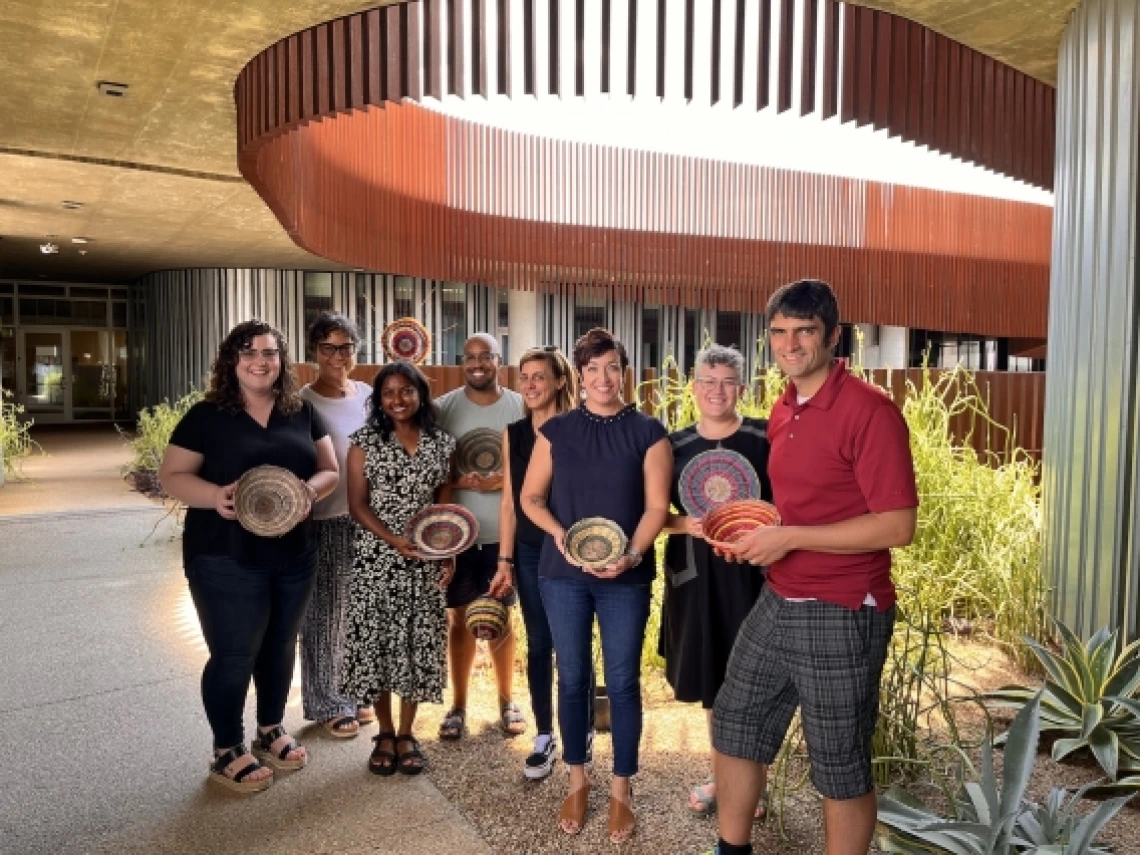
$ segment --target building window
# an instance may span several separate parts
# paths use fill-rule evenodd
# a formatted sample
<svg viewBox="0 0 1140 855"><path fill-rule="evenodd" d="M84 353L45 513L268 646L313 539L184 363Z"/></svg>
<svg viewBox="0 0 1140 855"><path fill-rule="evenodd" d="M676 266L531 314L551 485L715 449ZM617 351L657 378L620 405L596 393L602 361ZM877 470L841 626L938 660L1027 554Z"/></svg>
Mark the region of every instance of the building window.
<svg viewBox="0 0 1140 855"><path fill-rule="evenodd" d="M7 324L14 324L14 298L10 296L0 296L0 323Z"/></svg>
<svg viewBox="0 0 1140 855"><path fill-rule="evenodd" d="M574 336L575 340L583 335L591 329L599 327L603 328L607 326L607 300L603 297L590 297L577 295L574 301Z"/></svg>
<svg viewBox="0 0 1140 855"><path fill-rule="evenodd" d="M462 363L462 349L467 337L467 295L466 286L461 284L442 284L442 319L438 344L441 363L447 365L451 364L458 365Z"/></svg>
<svg viewBox="0 0 1140 855"><path fill-rule="evenodd" d="M321 313L332 310L332 274L327 272L305 272L303 289L305 327L306 331Z"/></svg>
<svg viewBox="0 0 1140 855"><path fill-rule="evenodd" d="M699 310L694 309L684 309L684 345L681 368L686 372L692 368L695 360L695 354L699 350L701 342L700 338L701 332L698 325Z"/></svg>
<svg viewBox="0 0 1140 855"><path fill-rule="evenodd" d="M395 276L394 280L393 307L395 316L392 320L408 317L417 317L415 298L415 288L414 281L411 277Z"/></svg>
<svg viewBox="0 0 1140 855"><path fill-rule="evenodd" d="M508 291L498 291L497 314L497 323L498 327L503 328L509 327L509 298Z"/></svg>
<svg viewBox="0 0 1140 855"><path fill-rule="evenodd" d="M718 311L716 317L715 343L736 348L744 354L747 349L743 341L742 322L742 317L740 313Z"/></svg>
<svg viewBox="0 0 1140 855"><path fill-rule="evenodd" d="M16 382L16 348L15 333L12 328L1 328L0 333L0 389L14 393Z"/></svg>
<svg viewBox="0 0 1140 855"><path fill-rule="evenodd" d="M372 363L375 339L373 328L373 322L372 303L370 293L370 285L371 279L368 275L360 274L355 277L355 321L361 340L358 357L358 361L365 364Z"/></svg>
<svg viewBox="0 0 1140 855"><path fill-rule="evenodd" d="M641 365L642 369L651 368L657 370L661 368L660 354L661 309L656 306L642 308L642 333L641 338L642 344Z"/></svg>

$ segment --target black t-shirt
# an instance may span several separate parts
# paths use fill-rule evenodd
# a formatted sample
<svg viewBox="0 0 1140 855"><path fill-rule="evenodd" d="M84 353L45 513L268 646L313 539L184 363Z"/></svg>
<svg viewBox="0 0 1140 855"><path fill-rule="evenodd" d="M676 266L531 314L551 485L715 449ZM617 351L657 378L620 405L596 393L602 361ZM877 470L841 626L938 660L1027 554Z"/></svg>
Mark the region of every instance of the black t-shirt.
<svg viewBox="0 0 1140 855"><path fill-rule="evenodd" d="M285 417L275 407L265 428L244 411L235 414L223 410L211 402L205 401L194 405L174 429L169 443L204 456L198 476L210 483L222 486L234 483L249 469L266 464L285 468L303 480L308 480L317 470L317 452L315 442L327 435L326 427L311 403L304 401L301 411ZM248 532L235 520L226 520L213 509L192 508L187 511L183 541L183 559L186 567L196 555L224 555L243 563L265 565L276 564L296 557L312 545L312 515L285 535L274 538L261 537Z"/></svg>

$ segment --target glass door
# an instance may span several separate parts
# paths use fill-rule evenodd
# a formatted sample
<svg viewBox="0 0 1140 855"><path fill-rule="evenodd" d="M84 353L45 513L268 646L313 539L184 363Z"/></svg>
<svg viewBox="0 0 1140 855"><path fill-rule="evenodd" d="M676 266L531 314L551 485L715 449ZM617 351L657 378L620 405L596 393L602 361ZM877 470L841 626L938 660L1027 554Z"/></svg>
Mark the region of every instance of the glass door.
<svg viewBox="0 0 1140 855"><path fill-rule="evenodd" d="M106 330L93 330L73 329L68 331L69 339L69 351L67 384L71 393L71 417L76 420L110 420L113 415L113 406L119 384L115 365L111 350L111 333Z"/></svg>
<svg viewBox="0 0 1140 855"><path fill-rule="evenodd" d="M26 409L26 414L41 423L71 421L71 406L66 347L68 343L64 331L30 329L18 330L17 359L17 396Z"/></svg>

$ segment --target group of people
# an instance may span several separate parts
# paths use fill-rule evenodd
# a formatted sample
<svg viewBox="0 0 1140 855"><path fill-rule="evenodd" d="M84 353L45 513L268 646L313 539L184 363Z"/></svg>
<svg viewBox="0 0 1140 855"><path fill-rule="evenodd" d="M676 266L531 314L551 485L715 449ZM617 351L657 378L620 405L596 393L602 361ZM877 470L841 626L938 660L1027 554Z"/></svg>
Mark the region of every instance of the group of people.
<svg viewBox="0 0 1140 855"><path fill-rule="evenodd" d="M850 374L833 354L839 335L838 303L826 283L805 279L778 290L767 307L770 347L789 384L768 420L743 418L736 411L745 383L743 358L734 348L712 345L697 354L692 380L699 421L674 435L623 398L626 348L605 329L592 329L578 340L569 359L553 346L529 350L518 360L519 391L500 386L501 351L496 338L480 332L464 343L464 386L434 399L427 378L409 361L390 362L367 384L351 379L359 337L350 319L324 314L310 328L307 343L319 377L299 389L283 334L258 320L240 324L222 342L206 396L176 426L159 475L166 492L188 506L183 544L185 571L210 655L202 676L202 698L215 741L209 779L240 792L265 789L278 769L301 769L309 755L281 725L300 634L304 715L343 739L378 721L367 767L377 775L419 774L427 759L412 731L419 703L441 704L449 667L452 699L438 730L441 739L463 739L476 641L466 628L466 608L483 595L520 606L527 639L526 671L536 735L522 772L532 781L547 777L560 754L570 778L557 823L566 834L577 834L586 822L593 750L596 620L610 710L613 760L607 833L614 844L630 839L636 828L631 780L637 772L642 720L640 675L659 533L668 532L660 647L676 698L707 710L713 750L711 777L688 794L692 812L718 815L721 855L750 852L752 822L765 816L766 773L799 706L816 788L823 794L828 853L866 852L876 820L871 754L880 679L895 616L889 549L911 541L918 503L906 424L893 401ZM755 530L730 547L706 541L701 520L681 512L680 473L695 456L714 449L732 450L752 466L763 498L776 502L783 524ZM313 513L282 538L260 538L237 523L233 490L242 473L263 463L285 467L303 482ZM428 560L406 534L410 519L430 504L462 503L478 522L478 540L453 560ZM582 566L565 542L574 522L602 516L622 529L628 546L606 567ZM502 730L509 737L525 732L529 721L511 695L516 643L509 625L491 646ZM502 434L501 473L458 473L456 443L471 431L491 429ZM257 693L257 732L247 749L242 714L251 677ZM557 671L557 737L552 684Z"/></svg>

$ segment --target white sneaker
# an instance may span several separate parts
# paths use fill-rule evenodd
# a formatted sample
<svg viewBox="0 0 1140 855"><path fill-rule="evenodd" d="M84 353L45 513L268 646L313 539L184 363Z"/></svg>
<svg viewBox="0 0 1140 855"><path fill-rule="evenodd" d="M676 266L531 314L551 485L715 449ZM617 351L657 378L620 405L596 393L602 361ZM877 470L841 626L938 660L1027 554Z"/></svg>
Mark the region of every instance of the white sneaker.
<svg viewBox="0 0 1140 855"><path fill-rule="evenodd" d="M527 779L536 781L546 779L552 772L556 762L557 740L553 734L539 734L535 739L533 753L527 757L524 763L524 774Z"/></svg>

